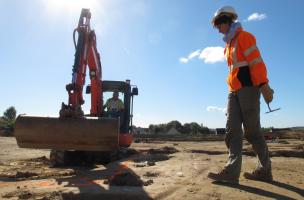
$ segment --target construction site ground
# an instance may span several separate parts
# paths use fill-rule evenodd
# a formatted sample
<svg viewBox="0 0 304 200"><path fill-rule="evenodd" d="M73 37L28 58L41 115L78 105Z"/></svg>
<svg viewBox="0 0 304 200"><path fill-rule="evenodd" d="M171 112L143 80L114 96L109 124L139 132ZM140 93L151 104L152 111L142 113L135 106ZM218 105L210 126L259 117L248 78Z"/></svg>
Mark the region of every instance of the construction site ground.
<svg viewBox="0 0 304 200"><path fill-rule="evenodd" d="M106 164L95 164L88 166L68 166L60 168L49 168L49 150L39 150L19 149L13 137L0 137L0 199L27 199L44 200L67 199L167 199L242 199L304 199L304 141L295 139L278 140L268 143L270 150L274 180L270 183L248 180L241 176L239 185L235 185L214 183L207 178L207 172L215 172L225 165L227 158L227 150L223 141L211 141L181 142L156 140L152 141L147 140L132 144L130 148L122 151L119 160ZM256 159L249 144L244 140L242 173L246 171L253 171Z"/></svg>

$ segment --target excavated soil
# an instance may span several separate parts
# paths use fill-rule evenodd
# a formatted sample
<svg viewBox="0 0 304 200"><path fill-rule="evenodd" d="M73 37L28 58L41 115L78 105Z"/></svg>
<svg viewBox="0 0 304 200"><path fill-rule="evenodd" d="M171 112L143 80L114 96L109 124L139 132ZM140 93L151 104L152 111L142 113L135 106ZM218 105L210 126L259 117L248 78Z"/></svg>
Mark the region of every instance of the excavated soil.
<svg viewBox="0 0 304 200"><path fill-rule="evenodd" d="M49 168L49 151L21 149L17 147L14 138L0 137L0 199L58 200L75 199L184 199L188 200L199 199L304 199L304 177L303 173L304 165L304 141L290 139L273 141L268 144L271 156L274 181L270 183L248 180L240 176L240 185L218 184L214 183L207 178L207 172L216 172L224 166L228 155L224 142L184 142L154 141L134 143L129 149L125 149L121 152L117 161L102 165L97 163L89 167L85 166L69 166L58 168ZM250 145L244 140L242 172L254 170L256 158Z"/></svg>
<svg viewBox="0 0 304 200"><path fill-rule="evenodd" d="M6 179L13 181L11 180L17 181L33 179L34 180L36 179L55 178L66 176L76 175L76 173L77 169L65 168L60 169L56 168L51 168L50 166L50 162L48 158L44 156L41 156L43 157L24 159L25 160L20 160L4 163L0 165L0 178L8 178Z"/></svg>

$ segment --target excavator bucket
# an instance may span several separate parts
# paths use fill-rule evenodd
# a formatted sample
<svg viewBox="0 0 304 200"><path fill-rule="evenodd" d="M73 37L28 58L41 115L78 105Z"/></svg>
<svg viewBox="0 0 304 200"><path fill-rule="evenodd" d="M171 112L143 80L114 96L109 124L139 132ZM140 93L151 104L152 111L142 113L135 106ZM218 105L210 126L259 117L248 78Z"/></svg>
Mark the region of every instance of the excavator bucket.
<svg viewBox="0 0 304 200"><path fill-rule="evenodd" d="M16 120L15 129L14 133L19 147L26 148L44 149L63 150L95 151L110 151L117 150L119 145L119 120L112 118L100 118L96 119L82 118L77 119L69 118L63 119L47 117L19 116Z"/></svg>

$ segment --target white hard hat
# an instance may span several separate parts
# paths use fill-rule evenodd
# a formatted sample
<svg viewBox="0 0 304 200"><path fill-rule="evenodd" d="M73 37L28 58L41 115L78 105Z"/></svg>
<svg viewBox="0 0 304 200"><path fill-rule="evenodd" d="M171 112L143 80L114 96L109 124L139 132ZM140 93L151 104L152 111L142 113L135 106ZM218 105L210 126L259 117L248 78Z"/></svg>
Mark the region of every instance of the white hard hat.
<svg viewBox="0 0 304 200"><path fill-rule="evenodd" d="M212 19L212 24L214 25L215 20L221 16L225 15L228 16L232 17L232 21L233 21L237 20L238 16L234 8L230 6L223 6L214 13L214 17Z"/></svg>

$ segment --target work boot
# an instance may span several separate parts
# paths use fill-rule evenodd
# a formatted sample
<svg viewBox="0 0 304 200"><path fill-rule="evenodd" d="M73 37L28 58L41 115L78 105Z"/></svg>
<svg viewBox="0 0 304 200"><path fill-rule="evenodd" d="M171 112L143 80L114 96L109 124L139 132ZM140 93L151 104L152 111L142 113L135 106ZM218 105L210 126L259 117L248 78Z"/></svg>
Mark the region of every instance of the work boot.
<svg viewBox="0 0 304 200"><path fill-rule="evenodd" d="M224 182L234 184L239 184L239 179L234 176L231 175L227 170L228 169L224 169L222 170L218 173L209 172L207 177L217 182Z"/></svg>
<svg viewBox="0 0 304 200"><path fill-rule="evenodd" d="M271 171L266 171L258 169L257 169L252 172L253 173L246 172L243 174L244 178L252 180L262 181L265 182L269 182L273 181L273 177Z"/></svg>

